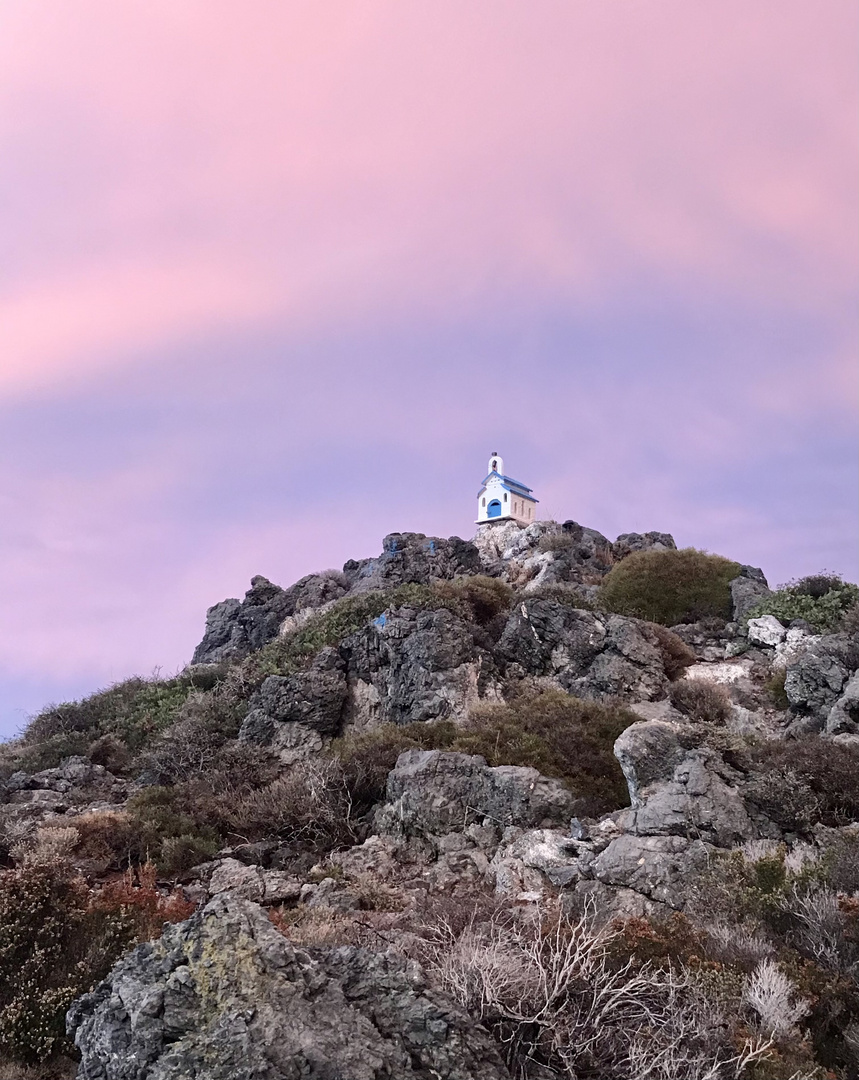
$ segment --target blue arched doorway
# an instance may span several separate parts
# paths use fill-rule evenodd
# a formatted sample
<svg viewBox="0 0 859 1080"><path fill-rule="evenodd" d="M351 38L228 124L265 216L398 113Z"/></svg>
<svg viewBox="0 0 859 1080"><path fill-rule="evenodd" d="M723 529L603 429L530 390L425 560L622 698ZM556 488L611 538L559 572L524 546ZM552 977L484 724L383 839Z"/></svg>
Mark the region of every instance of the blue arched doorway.
<svg viewBox="0 0 859 1080"><path fill-rule="evenodd" d="M502 511L501 502L497 499L490 502L487 508L487 517L492 518L500 516Z"/></svg>

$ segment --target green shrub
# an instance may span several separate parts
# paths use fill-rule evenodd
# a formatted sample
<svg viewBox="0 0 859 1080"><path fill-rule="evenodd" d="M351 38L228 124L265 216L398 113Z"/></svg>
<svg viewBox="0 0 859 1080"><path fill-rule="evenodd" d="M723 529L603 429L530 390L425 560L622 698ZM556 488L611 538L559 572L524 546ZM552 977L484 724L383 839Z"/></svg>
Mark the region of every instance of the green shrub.
<svg viewBox="0 0 859 1080"><path fill-rule="evenodd" d="M746 620L770 614L785 624L797 619L805 620L816 633L830 633L841 629L853 617L848 615L851 608L859 602L859 586L843 581L837 574L818 574L796 580L781 587L763 599L746 614Z"/></svg>
<svg viewBox="0 0 859 1080"><path fill-rule="evenodd" d="M669 698L673 706L694 721L712 724L723 725L728 721L731 715L731 701L726 691L720 686L698 680L682 680L672 684L669 690Z"/></svg>
<svg viewBox="0 0 859 1080"><path fill-rule="evenodd" d="M133 826L136 843L129 853L129 861L142 864L151 859L162 873L179 876L192 866L211 857L221 846L221 836L212 825L200 820L202 807L182 785L173 787L153 786L144 788L129 799L126 809Z"/></svg>
<svg viewBox="0 0 859 1080"><path fill-rule="evenodd" d="M837 827L859 820L859 750L815 735L796 739L749 743L739 754L739 764L756 776L749 788L749 797L759 805L764 812L784 828L807 833L815 824Z"/></svg>
<svg viewBox="0 0 859 1080"><path fill-rule="evenodd" d="M786 673L786 668L774 668L770 677L766 680L765 686L775 707L780 710L786 710L791 706L785 690Z"/></svg>
<svg viewBox="0 0 859 1080"><path fill-rule="evenodd" d="M331 750L341 763L356 813L363 813L384 798L388 774L393 769L400 754L411 749L449 749L456 740L458 729L451 721L437 721L425 723L419 722L406 725L384 724L366 731L350 732L332 743Z"/></svg>
<svg viewBox="0 0 859 1080"><path fill-rule="evenodd" d="M545 775L562 779L579 799L578 813L586 815L598 815L628 805L628 789L622 772L613 754L613 745L620 733L640 718L621 705L601 703L574 698L557 690L530 695L523 695L506 705L480 705L473 711L466 725L458 733L450 749L484 756L490 765L522 765L534 767Z"/></svg>
<svg viewBox="0 0 859 1080"><path fill-rule="evenodd" d="M61 868L41 865L0 872L0 1055L18 1062L39 1063L70 1047L65 1037L64 1016L71 1002L101 979L133 938L133 923L121 912L94 911L86 884Z"/></svg>
<svg viewBox="0 0 859 1080"><path fill-rule="evenodd" d="M433 583L432 590L443 602L452 602L452 610L459 611L464 607L466 616L473 622L481 626L488 625L493 619L510 610L514 595L512 588L503 580L483 575L457 577L450 581L440 581Z"/></svg>
<svg viewBox="0 0 859 1080"><path fill-rule="evenodd" d="M603 580L598 593L598 604L607 611L646 620L666 626L694 622L709 617L729 618L732 610L729 583L739 575L740 565L720 556L688 548L675 550L634 552L612 568Z"/></svg>
<svg viewBox="0 0 859 1080"><path fill-rule="evenodd" d="M192 679L185 675L167 680L132 678L77 702L52 706L33 718L24 733L24 768L53 768L70 753L85 754L91 744L107 734L113 736L131 752L137 751L172 722L194 686Z"/></svg>
<svg viewBox="0 0 859 1080"><path fill-rule="evenodd" d="M390 724L364 732L350 733L332 744L332 751L340 761L358 813L384 798L387 777L402 752L413 749L436 749L484 756L490 765L521 765L534 767L546 775L562 779L580 799L579 813L596 815L628 804L628 791L623 774L613 754L614 741L623 730L639 718L623 706L582 700L556 690L522 696L508 704L482 704L475 708L464 726L442 721L397 726Z"/></svg>

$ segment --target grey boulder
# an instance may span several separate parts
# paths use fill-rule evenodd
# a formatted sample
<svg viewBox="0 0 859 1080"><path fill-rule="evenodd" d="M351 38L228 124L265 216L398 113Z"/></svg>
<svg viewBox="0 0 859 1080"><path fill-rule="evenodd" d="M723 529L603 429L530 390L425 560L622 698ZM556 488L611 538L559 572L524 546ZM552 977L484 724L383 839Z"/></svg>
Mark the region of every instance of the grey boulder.
<svg viewBox="0 0 859 1080"><path fill-rule="evenodd" d="M296 949L272 924L256 903L222 894L184 923L166 926L161 940L142 945L117 963L106 980L71 1006L66 1023L82 1055L77 1080L176 1080L177 1076L204 1080L381 1080L510 1080L489 1034L447 999L430 988L419 965L391 955L354 948Z"/></svg>
<svg viewBox="0 0 859 1080"><path fill-rule="evenodd" d="M513 766L489 767L483 757L449 752L412 750L401 754L388 777L385 802L376 812L376 828L380 833L431 838L464 831L471 825L487 824L500 831L512 824L528 828L568 821L574 809L574 796L560 781L545 777L533 768Z"/></svg>

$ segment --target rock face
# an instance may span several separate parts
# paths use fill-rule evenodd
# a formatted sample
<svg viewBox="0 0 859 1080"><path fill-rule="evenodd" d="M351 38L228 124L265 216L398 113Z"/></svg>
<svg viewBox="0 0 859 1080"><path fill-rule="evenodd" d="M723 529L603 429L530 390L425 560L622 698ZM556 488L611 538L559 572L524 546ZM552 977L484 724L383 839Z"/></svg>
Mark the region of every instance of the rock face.
<svg viewBox="0 0 859 1080"><path fill-rule="evenodd" d="M344 640L340 651L346 657L349 701L347 707L347 722L362 728L380 722L406 723L439 719L462 720L478 698L481 673L490 658L476 646L470 627L447 610L421 611L404 607L385 613L368 626Z"/></svg>
<svg viewBox="0 0 859 1080"><path fill-rule="evenodd" d="M471 824L487 824L499 830L511 825L533 827L569 821L574 805L574 797L560 781L545 777L533 768L511 766L489 767L483 757L437 751L414 751L402 753L388 778L385 804L377 810L376 825L381 833L432 838L463 831Z"/></svg>
<svg viewBox="0 0 859 1080"><path fill-rule="evenodd" d="M281 625L285 619L305 610L318 608L345 595L349 587L343 576L334 572L305 576L288 589L282 589L261 576L254 577L243 601L228 599L210 608L207 613L205 635L193 654L192 663L214 663L238 658L262 646L277 636Z"/></svg>
<svg viewBox="0 0 859 1080"><path fill-rule="evenodd" d="M668 685L661 654L654 640L649 640L645 625L636 620L615 615L605 616L571 608L555 601L538 599L521 601L513 610L498 645L497 653L503 660L518 665L526 674L551 677L555 684L566 691L581 697L632 696L639 700L652 700L664 696Z"/></svg>
<svg viewBox="0 0 859 1080"><path fill-rule="evenodd" d="M429 537L419 533L394 533L383 539L383 552L379 557L357 561L351 560L344 565L343 572L353 592L358 593L375 590L389 589L401 584L412 583L426 584L433 580L450 579L456 576L481 573L482 569L478 549L471 542L455 537L447 538Z"/></svg>
<svg viewBox="0 0 859 1080"><path fill-rule="evenodd" d="M732 616L735 621L739 621L764 598L770 594L767 582L761 569L744 565L740 569L740 575L730 582L733 612Z"/></svg>
<svg viewBox="0 0 859 1080"><path fill-rule="evenodd" d="M212 1080L427 1080L510 1080L489 1035L445 998L429 989L419 966L399 958L355 948L298 950L278 932L255 903L221 894L185 923L166 926L161 940L141 946L118 963L105 981L74 1004L68 1015L68 1027L82 1055L78 1080L174 1080L178 1077Z"/></svg>

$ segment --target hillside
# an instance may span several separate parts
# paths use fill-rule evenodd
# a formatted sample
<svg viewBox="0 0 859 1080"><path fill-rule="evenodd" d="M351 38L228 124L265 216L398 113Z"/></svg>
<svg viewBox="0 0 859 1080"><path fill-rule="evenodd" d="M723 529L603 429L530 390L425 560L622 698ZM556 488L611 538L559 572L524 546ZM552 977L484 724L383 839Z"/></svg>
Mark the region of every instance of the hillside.
<svg viewBox="0 0 859 1080"><path fill-rule="evenodd" d="M473 542L396 533L385 538L381 556L306 577L285 589L257 576L245 597L213 605L191 664L173 679L130 679L79 702L48 707L0 754L0 1078L108 1080L299 1080L512 1080L616 1080L852 1080L859 1066L859 588L824 573L772 592L760 570L676 545L664 532L605 537L572 521L481 525Z"/></svg>

